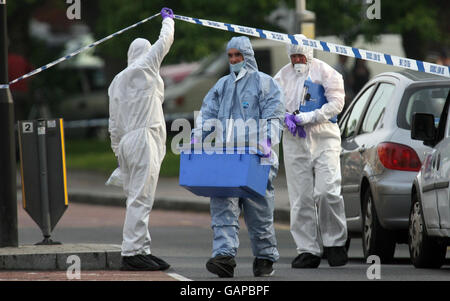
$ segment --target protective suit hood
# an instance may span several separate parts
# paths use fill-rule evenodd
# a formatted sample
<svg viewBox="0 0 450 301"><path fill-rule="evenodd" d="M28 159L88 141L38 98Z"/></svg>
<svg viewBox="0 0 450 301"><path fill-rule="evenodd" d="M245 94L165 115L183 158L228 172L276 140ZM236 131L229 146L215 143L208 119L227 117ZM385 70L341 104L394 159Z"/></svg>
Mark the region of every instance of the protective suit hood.
<svg viewBox="0 0 450 301"><path fill-rule="evenodd" d="M128 52L128 66L129 66L133 63L141 56L149 51L151 47L151 43L147 40L142 38L136 38L130 45Z"/></svg>
<svg viewBox="0 0 450 301"><path fill-rule="evenodd" d="M313 58L313 48L299 44L299 45L288 44L287 47L287 51L289 60L291 55L296 54L304 54L307 60L307 63L311 63L311 62ZM307 39L307 37L302 34L296 34L295 37L301 39Z"/></svg>
<svg viewBox="0 0 450 301"><path fill-rule="evenodd" d="M242 36L238 36L240 37L234 37L228 42L226 50L228 52L229 49L234 48L238 50L243 55L245 63L245 68L249 71L258 71L258 67L256 61L254 57L254 52L250 41L248 37Z"/></svg>
<svg viewBox="0 0 450 301"><path fill-rule="evenodd" d="M287 46L287 51L289 59L290 59L291 55L296 54L301 54L305 56L306 58L306 64L297 64L293 66L296 72L297 76L304 77L308 74L313 58L313 50L311 47L305 46L301 44L297 45L289 44ZM296 34L295 37L298 38L303 39L307 39L305 38L307 37L302 34Z"/></svg>

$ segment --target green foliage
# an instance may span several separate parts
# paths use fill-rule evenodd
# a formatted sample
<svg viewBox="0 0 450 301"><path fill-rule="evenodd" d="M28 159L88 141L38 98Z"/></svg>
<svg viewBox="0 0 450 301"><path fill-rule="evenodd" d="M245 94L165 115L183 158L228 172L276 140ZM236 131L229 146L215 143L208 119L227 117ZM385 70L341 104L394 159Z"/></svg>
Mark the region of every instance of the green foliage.
<svg viewBox="0 0 450 301"><path fill-rule="evenodd" d="M400 1L375 0L368 4L363 0L306 0L307 9L316 13L316 35L339 35L350 46L361 33L369 41L375 40L380 33L397 33L402 35L407 56L412 58L421 59L429 49L437 50L450 47L449 22L450 0L404 0ZM265 21L267 17L281 2L276 0L266 0L262 1L248 0L233 1L225 0L193 0L189 1L161 0L102 0L81 1L82 21L90 26L97 40L160 11L162 7L171 7L175 14L243 25L277 31L284 31ZM27 36L29 20L37 8L61 8L62 14L68 6L64 0L11 0L7 2L8 16L8 30L11 45L23 50L36 67L57 58L56 49L47 49ZM235 34L176 20L175 33L175 41L169 53L164 60L165 64L196 61L220 49ZM161 17L156 18L106 42L95 49L110 65L125 62L128 46L136 37L144 37L154 42L158 37L161 26ZM381 4L381 20L371 20L366 17L366 9L376 1ZM284 0L288 7L294 9L296 4L295 0ZM117 68L110 68L115 75Z"/></svg>
<svg viewBox="0 0 450 301"><path fill-rule="evenodd" d="M307 1L307 9L316 12L317 34L324 35L331 35L335 34L341 37L347 45L351 45L359 34L363 34L367 41L374 41L380 33L396 33L401 34L404 40L404 48L408 57L422 59L428 49L435 47L450 47L450 38L448 30L450 23L448 16L450 8L450 1L444 0L412 0L394 1L378 0L381 7L381 19L367 19L366 14L367 8L376 2L372 0L368 5L366 1L356 0L340 0L330 1L318 0L316 1Z"/></svg>
<svg viewBox="0 0 450 301"><path fill-rule="evenodd" d="M66 151L66 160L68 169L72 169L96 171L110 174L117 166L117 161L111 149L109 140L83 139L68 139L65 141ZM171 137L168 137L166 145L167 150L160 171L160 177L177 177L179 173L179 155L174 154L171 150Z"/></svg>
<svg viewBox="0 0 450 301"><path fill-rule="evenodd" d="M208 0L186 1L153 1L137 0L126 4L121 0L99 0L99 13L95 27L96 37L100 38L152 15L159 12L164 7L170 7L175 14L243 25L273 29L277 29L264 20L268 13L277 6L278 1L273 0L263 1L243 0L238 2L234 1L219 0L213 1ZM181 21L176 21L175 30L175 42L165 59L165 63L173 63L198 60L221 48L233 35L225 31L203 27ZM132 30L100 46L101 52L111 57L123 59L132 40L138 37L144 37L153 42L157 39L161 26L161 16Z"/></svg>
<svg viewBox="0 0 450 301"><path fill-rule="evenodd" d="M361 33L369 41L375 41L380 33L399 33L404 37L405 51L410 57L421 58L428 48L436 47L450 47L450 37L447 32L450 25L448 18L450 6L450 1L444 0L432 0L422 1L412 0L396 1L378 0L381 6L381 19L367 19L366 14L367 8L375 2L367 4L365 0L307 0L307 9L316 12L316 35L339 35L347 45L351 45ZM213 1L207 0L185 1L153 1L137 0L124 5L122 0L99 0L99 8L101 12L96 21L96 33L99 38L151 15L157 12L164 6L172 8L175 14L274 30L278 29L272 25L267 23L265 19L271 11L277 7L279 1L268 0L264 1L245 0L237 1L219 0ZM176 21L175 40L170 52L166 58L164 63L173 63L198 60L222 47L231 38L232 34L227 32L211 29L180 21ZM157 21L153 20L106 44L100 48L103 54L116 58L121 58L125 57L128 46L133 39L140 36L146 37L153 42L157 38L160 27ZM285 0L286 4L291 8L295 8L295 0ZM412 47L415 42L421 45Z"/></svg>
<svg viewBox="0 0 450 301"><path fill-rule="evenodd" d="M108 141L103 141L90 139L88 140L68 140L65 142L66 146L66 160L68 169L74 169L89 170L110 173L117 167L117 163Z"/></svg>
<svg viewBox="0 0 450 301"><path fill-rule="evenodd" d="M26 14L31 8L35 8L37 5L41 5L46 1L40 0L20 0L16 1L7 1L8 18L12 16L16 15L20 13L24 13Z"/></svg>

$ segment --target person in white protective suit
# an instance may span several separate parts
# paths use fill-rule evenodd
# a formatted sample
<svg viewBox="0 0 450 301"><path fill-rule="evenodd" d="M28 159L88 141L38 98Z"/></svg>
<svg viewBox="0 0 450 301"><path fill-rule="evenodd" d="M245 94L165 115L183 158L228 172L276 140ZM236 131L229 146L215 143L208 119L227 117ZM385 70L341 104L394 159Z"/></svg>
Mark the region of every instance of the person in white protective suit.
<svg viewBox="0 0 450 301"><path fill-rule="evenodd" d="M296 244L298 255L292 262L292 268L317 268L321 261L321 255L325 252L330 266L341 266L346 264L348 260L347 253L345 246L347 238L347 229L343 198L340 194L341 186L340 159L340 131L335 118L343 109L345 94L342 76L335 70L323 61L313 58L313 49L302 45L288 45L287 49L291 63L287 64L275 75L275 79L281 86L284 94L286 111L285 120L286 125L283 136L283 149L288 191L290 202L290 223L291 233ZM306 39L305 35L295 35L299 38ZM318 93L321 89L322 94Z"/></svg>
<svg viewBox="0 0 450 301"><path fill-rule="evenodd" d="M126 205L126 215L123 229L122 258L122 270L164 270L169 268L169 264L163 260L151 254L150 244L151 240L148 225L149 217L153 204L161 163L165 155L166 129L162 106L164 94L164 84L159 72L160 66L163 59L168 52L174 40L174 30L173 11L167 8L162 8L161 15L163 19L159 39L152 45L148 40L140 38L135 39L131 44L128 51L128 66L123 71L116 75L108 89L110 114L109 121L109 129L112 149L118 160L119 166L113 173L107 183L111 185L122 185L127 198Z"/></svg>

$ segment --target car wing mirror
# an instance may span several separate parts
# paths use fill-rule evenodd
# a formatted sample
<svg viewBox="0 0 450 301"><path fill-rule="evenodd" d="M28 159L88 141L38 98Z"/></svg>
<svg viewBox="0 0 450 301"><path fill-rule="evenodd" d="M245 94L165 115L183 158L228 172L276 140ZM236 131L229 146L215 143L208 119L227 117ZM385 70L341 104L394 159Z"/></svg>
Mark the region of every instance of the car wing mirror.
<svg viewBox="0 0 450 301"><path fill-rule="evenodd" d="M434 141L436 136L436 132L434 116L433 114L423 113L415 113L412 118L411 137L412 139L424 141L425 145L433 146Z"/></svg>

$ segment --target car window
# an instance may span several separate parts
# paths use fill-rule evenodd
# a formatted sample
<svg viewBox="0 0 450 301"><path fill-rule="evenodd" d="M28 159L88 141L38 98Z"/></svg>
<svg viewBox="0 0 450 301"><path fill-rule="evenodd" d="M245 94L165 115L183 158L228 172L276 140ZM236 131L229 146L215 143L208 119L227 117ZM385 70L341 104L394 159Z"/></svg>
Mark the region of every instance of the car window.
<svg viewBox="0 0 450 301"><path fill-rule="evenodd" d="M399 127L410 130L412 118L415 113L426 113L433 114L435 118L435 122L436 128L439 123L439 118L442 112L446 98L450 90L450 87L422 87L405 95L405 97L402 102L402 109L399 110L398 123Z"/></svg>
<svg viewBox="0 0 450 301"><path fill-rule="evenodd" d="M106 89L107 87L106 77L104 71L101 69L89 69L91 70L86 70L86 75L90 84L90 87L91 91L94 91Z"/></svg>
<svg viewBox="0 0 450 301"><path fill-rule="evenodd" d="M361 118L367 103L370 98L370 97L375 86L373 85L367 89L366 90L355 102L352 108L345 126L343 133L342 132L342 137L345 138L353 136L356 132L356 129L360 119Z"/></svg>
<svg viewBox="0 0 450 301"><path fill-rule="evenodd" d="M270 50L266 49L261 49L257 50L254 50L254 55L255 59L257 62L259 71L267 74L272 75L272 68L271 55Z"/></svg>
<svg viewBox="0 0 450 301"><path fill-rule="evenodd" d="M387 104L391 98L393 92L395 87L393 84L385 83L381 83L378 87L375 93L369 106L366 114L361 128L361 133L371 133L376 129L384 114Z"/></svg>
<svg viewBox="0 0 450 301"><path fill-rule="evenodd" d="M214 53L206 57L200 61L200 66L194 71L189 75L192 76L209 75L214 74L221 73L222 66L225 64L224 61L228 61L227 56L223 51L215 53Z"/></svg>

